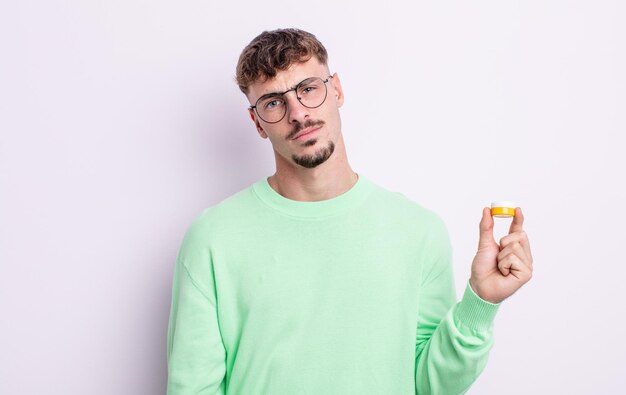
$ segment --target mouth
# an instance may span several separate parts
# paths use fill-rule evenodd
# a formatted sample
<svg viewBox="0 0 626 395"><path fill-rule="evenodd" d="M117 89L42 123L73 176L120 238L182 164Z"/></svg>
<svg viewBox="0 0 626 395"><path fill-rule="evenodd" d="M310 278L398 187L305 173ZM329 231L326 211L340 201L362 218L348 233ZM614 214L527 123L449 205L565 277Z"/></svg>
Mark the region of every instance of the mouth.
<svg viewBox="0 0 626 395"><path fill-rule="evenodd" d="M307 136L310 136L321 128L321 126L317 127L311 128L309 128L302 130L292 139L297 141L299 140L303 140L307 138Z"/></svg>

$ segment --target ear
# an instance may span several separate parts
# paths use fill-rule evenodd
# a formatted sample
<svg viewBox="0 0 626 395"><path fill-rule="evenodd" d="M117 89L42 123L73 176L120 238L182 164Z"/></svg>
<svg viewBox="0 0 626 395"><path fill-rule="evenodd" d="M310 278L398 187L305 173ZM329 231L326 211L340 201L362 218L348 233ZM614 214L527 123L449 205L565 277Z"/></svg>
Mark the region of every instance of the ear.
<svg viewBox="0 0 626 395"><path fill-rule="evenodd" d="M330 91L335 95L335 99L338 105L338 108L342 106L344 102L344 98L343 89L342 90L340 79L337 73L334 73L331 80L332 81L332 85L331 85L334 89Z"/></svg>
<svg viewBox="0 0 626 395"><path fill-rule="evenodd" d="M265 139L269 137L268 136L265 132L257 118L254 110L250 108L248 108L249 114L256 127L257 131L261 137Z"/></svg>

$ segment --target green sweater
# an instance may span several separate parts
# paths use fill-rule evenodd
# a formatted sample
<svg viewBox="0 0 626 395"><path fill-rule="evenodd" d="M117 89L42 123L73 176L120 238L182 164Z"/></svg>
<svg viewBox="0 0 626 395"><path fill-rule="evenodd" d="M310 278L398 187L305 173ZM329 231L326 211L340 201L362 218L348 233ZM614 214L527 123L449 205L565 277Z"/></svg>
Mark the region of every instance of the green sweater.
<svg viewBox="0 0 626 395"><path fill-rule="evenodd" d="M302 202L288 199L275 192L265 178L208 209L193 221L186 233L176 261L167 344L169 395L214 394L242 395L457 394L465 392L485 367L493 341L492 328L498 305L483 301L467 286L462 300L456 304L450 243L445 225L436 214L407 199L404 195L388 191L361 175L349 191L334 198L317 202Z"/></svg>

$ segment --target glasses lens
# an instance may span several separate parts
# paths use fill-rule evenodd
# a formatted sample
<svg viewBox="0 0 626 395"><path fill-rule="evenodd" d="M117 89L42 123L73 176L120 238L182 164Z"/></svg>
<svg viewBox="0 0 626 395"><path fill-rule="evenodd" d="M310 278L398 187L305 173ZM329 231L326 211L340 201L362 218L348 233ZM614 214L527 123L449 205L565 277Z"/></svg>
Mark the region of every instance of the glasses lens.
<svg viewBox="0 0 626 395"><path fill-rule="evenodd" d="M295 88L297 97L302 105L309 108L315 108L321 106L324 102L327 96L327 88L324 80L318 77L313 77L303 81ZM262 120L268 123L276 123L283 119L286 114L287 106L283 95L272 95L261 97L256 104L256 109L257 113Z"/></svg>
<svg viewBox="0 0 626 395"><path fill-rule="evenodd" d="M282 96L276 95L262 98L257 102L256 107L258 115L266 122L271 123L278 122L284 117L286 109L286 105Z"/></svg>
<svg viewBox="0 0 626 395"><path fill-rule="evenodd" d="M327 93L326 85L321 78L316 77L314 78L310 78L300 83L297 88L297 95L300 102L306 107L311 108L319 107L325 101Z"/></svg>

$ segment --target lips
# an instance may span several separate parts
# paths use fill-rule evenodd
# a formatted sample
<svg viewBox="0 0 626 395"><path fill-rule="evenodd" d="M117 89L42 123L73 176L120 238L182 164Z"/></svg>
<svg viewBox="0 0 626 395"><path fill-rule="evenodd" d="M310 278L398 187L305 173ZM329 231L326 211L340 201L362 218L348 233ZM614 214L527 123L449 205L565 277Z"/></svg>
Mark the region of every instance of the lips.
<svg viewBox="0 0 626 395"><path fill-rule="evenodd" d="M321 127L309 128L305 129L299 132L293 139L293 140L297 140L312 134L314 133L322 127L320 126Z"/></svg>

